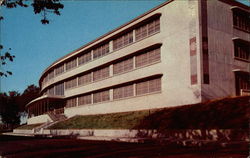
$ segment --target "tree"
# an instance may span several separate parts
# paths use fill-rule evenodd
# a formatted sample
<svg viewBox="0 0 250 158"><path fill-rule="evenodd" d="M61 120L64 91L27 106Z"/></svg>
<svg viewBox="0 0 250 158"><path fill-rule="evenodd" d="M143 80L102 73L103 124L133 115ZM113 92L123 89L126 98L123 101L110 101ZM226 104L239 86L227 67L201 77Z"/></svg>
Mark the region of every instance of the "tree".
<svg viewBox="0 0 250 158"><path fill-rule="evenodd" d="M2 66L7 64L7 60L8 61L14 62L13 61L15 57L14 55L11 55L9 51L11 50L11 48L8 49L10 50L2 54L1 52L0 55L0 63L1 61L0 65L1 63L0 77L3 76L7 77L8 75L12 75L12 72L8 71L4 71L2 67ZM0 45L0 51L2 51L3 47L4 46Z"/></svg>
<svg viewBox="0 0 250 158"><path fill-rule="evenodd" d="M25 110L25 106L31 101L36 98L40 96L40 88L36 86L33 84L31 85L30 85L25 89L20 98L21 99L19 104L20 106L19 105L20 112L24 112Z"/></svg>
<svg viewBox="0 0 250 158"><path fill-rule="evenodd" d="M64 5L60 3L60 0L32 0L31 6L33 7L33 10L35 14L41 14L43 18L41 19L41 23L44 24L49 24L49 21L47 17L48 13L53 13L57 15L60 15L60 9L63 9ZM28 2L25 0L2 0L1 2L0 0L1 6L5 6L7 8L15 8L18 6L22 7L26 7L30 6L26 3L24 2ZM1 15L0 20L4 18Z"/></svg>
<svg viewBox="0 0 250 158"><path fill-rule="evenodd" d="M26 105L32 100L40 96L40 89L36 86L32 84L27 87L22 94L19 93L15 91L11 91L8 95L5 93L0 93L0 114L2 118L2 122L10 127L14 127L12 126L17 125L20 123L20 118L22 117L26 117L27 115L27 113L25 111L25 105Z"/></svg>
<svg viewBox="0 0 250 158"><path fill-rule="evenodd" d="M20 94L19 93L15 91L11 91L10 93L9 91L9 96L8 96L5 94L1 93L1 100L3 100L3 103L1 103L1 109L2 122L7 125L10 126L19 125L20 123L19 108L18 104L18 100L20 96Z"/></svg>
<svg viewBox="0 0 250 158"><path fill-rule="evenodd" d="M41 23L44 24L49 24L49 21L47 17L48 13L53 13L57 15L60 15L60 9L63 9L64 5L60 3L60 0L33 0L31 4L32 7L35 14L41 14L43 18L41 19ZM12 72L10 71L4 71L1 67L7 63L6 61L8 60L12 62L15 57L15 56L10 54L9 52L3 53L2 52L3 46L4 45L0 44L0 64L1 68L0 73L0 77L3 76L7 77L8 75L12 75ZM24 7L28 7L29 5L23 2L27 2L27 0L0 0L0 5L7 8L16 8L17 6ZM4 17L0 15L0 21L4 19ZM11 50L9 47L9 51Z"/></svg>

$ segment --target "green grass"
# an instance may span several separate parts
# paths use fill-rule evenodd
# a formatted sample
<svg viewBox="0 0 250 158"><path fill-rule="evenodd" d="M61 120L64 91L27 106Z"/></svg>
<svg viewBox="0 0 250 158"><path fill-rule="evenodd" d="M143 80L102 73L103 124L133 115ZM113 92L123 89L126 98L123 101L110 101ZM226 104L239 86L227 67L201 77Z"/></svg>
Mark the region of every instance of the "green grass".
<svg viewBox="0 0 250 158"><path fill-rule="evenodd" d="M53 126L50 127L50 129L93 129L91 128L100 129L131 129L133 128L142 121L145 117L149 115L149 111L148 110L146 111L138 111L132 112L118 113L112 114L96 115L80 116L76 116L68 120L61 122L58 123Z"/></svg>
<svg viewBox="0 0 250 158"><path fill-rule="evenodd" d="M195 104L154 110L149 110L130 112L119 113L98 115L80 116L76 116L72 118L62 122L60 122L50 127L50 129L156 129L160 130L175 129L218 129L216 128L225 129L248 129L250 114L250 96L246 97L226 98L212 101L204 103Z"/></svg>
<svg viewBox="0 0 250 158"><path fill-rule="evenodd" d="M23 125L16 128L17 129L23 129L32 130L32 129L41 125L43 124L40 123L38 124L37 124Z"/></svg>

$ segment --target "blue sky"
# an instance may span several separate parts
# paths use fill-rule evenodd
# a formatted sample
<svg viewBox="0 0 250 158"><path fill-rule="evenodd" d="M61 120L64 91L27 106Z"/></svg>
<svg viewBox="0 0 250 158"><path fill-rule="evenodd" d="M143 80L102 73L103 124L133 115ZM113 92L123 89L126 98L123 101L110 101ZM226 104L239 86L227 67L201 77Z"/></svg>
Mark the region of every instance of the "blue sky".
<svg viewBox="0 0 250 158"><path fill-rule="evenodd" d="M40 15L35 15L31 7L27 8L6 9L2 8L1 12L5 19L1 23L1 42L5 48L12 48L11 53L16 56L15 61L2 68L12 71L13 75L6 78L1 76L1 92L7 92L13 90L19 91L21 94L28 85L33 84L38 85L38 81L41 74L49 65L57 59L76 49L113 29L123 24L156 6L164 2L165 1L63 1L64 8L61 12L61 16L49 15L50 23L49 25L43 25L40 23L41 17Z"/></svg>
<svg viewBox="0 0 250 158"><path fill-rule="evenodd" d="M11 53L16 56L15 61L2 68L12 71L13 75L6 78L1 76L1 83L0 88L1 92L6 92L14 90L19 91L21 94L28 85L33 84L38 85L38 81L41 74L49 65L57 59L76 49L102 35L138 16L156 6L164 2L166 0L150 0L146 1L138 0L124 1L120 0L116 1L63 1L64 8L61 12L61 16L49 15L50 23L49 25L42 25L40 21L42 17L33 13L32 7L9 9L1 8L1 14L5 17L1 24L0 41L4 46L5 50L10 47L12 49ZM248 0L243 0L246 4Z"/></svg>

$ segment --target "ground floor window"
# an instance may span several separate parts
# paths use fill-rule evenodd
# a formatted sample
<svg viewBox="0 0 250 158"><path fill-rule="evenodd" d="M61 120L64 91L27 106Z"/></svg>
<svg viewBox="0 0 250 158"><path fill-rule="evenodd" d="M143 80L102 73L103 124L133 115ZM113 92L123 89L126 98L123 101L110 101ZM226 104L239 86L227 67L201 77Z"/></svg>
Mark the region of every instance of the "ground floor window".
<svg viewBox="0 0 250 158"><path fill-rule="evenodd" d="M240 96L241 95L250 95L250 73L242 72L237 72L235 73L235 77L236 85L235 83L236 89L236 95Z"/></svg>

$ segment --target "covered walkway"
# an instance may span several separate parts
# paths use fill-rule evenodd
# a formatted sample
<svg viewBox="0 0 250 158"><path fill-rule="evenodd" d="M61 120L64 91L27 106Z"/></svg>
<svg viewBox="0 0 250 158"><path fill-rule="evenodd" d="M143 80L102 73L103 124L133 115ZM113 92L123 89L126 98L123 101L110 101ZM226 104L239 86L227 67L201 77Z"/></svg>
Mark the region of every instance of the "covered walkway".
<svg viewBox="0 0 250 158"><path fill-rule="evenodd" d="M62 96L58 96L44 95L32 101L26 105L26 108L28 112L28 118L29 118L40 115L45 114L51 111L59 110L59 109L63 109L65 105L65 102ZM63 112L61 110L59 111Z"/></svg>

